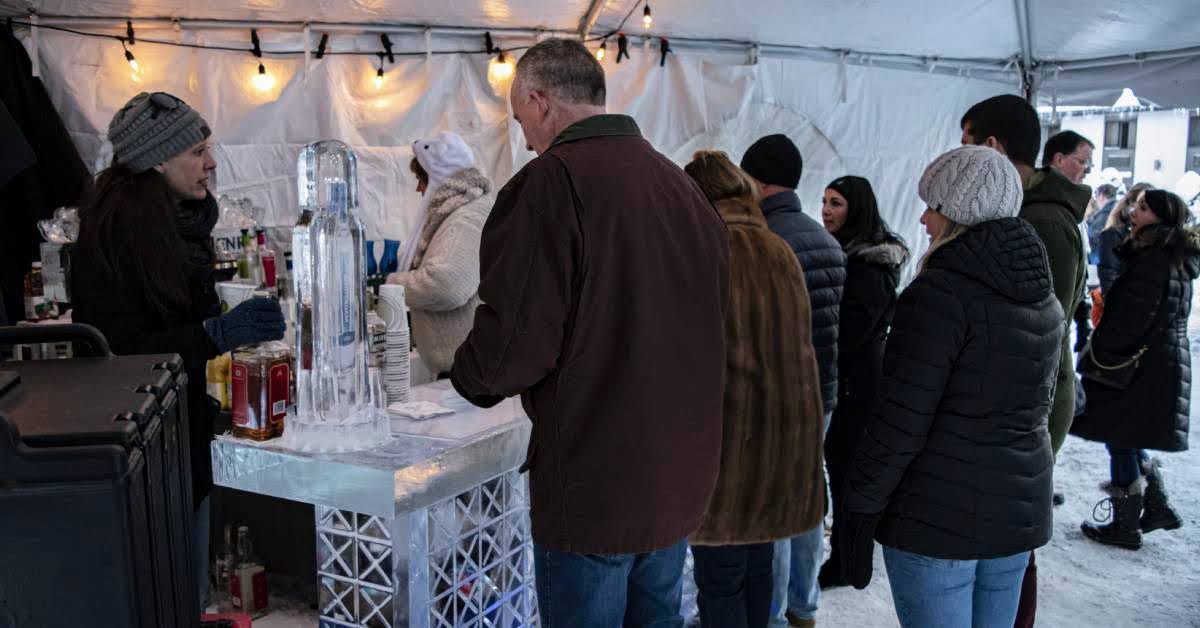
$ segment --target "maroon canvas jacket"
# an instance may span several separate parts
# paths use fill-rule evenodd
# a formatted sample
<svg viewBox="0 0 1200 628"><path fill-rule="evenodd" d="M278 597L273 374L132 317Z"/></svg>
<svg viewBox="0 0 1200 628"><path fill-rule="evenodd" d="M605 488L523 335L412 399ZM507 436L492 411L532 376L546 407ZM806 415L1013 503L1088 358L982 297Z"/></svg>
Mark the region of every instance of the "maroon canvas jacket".
<svg viewBox="0 0 1200 628"><path fill-rule="evenodd" d="M482 235L480 295L485 304L477 309L473 329L457 353L451 379L461 394L482 406L519 394L534 427L525 468L530 472L531 514L535 542L548 548L577 553L625 554L646 552L673 545L698 528L713 491L720 459L725 348L724 320L728 294L729 237L721 217L685 173L642 138L632 118L608 115L588 119L565 131L551 148L520 171L501 191Z"/></svg>

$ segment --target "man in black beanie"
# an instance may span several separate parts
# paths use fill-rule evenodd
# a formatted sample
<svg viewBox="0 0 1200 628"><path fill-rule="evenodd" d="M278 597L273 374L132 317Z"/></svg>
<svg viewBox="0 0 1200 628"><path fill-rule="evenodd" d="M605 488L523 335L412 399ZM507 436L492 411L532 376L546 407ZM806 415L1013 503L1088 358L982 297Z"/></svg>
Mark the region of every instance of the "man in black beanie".
<svg viewBox="0 0 1200 628"><path fill-rule="evenodd" d="M796 191L803 169L802 157L796 145L785 135L777 134L760 138L745 152L740 167L757 182L761 199L761 208L770 229L788 243L797 255L809 293L812 310L812 342L817 355L822 385L822 397L827 426L837 400L837 380L839 307L846 274L846 257L838 241L816 220L804 213ZM814 625L820 591L817 580L823 552L823 525L818 525L814 530L776 544L774 597L779 609L777 618L786 614L793 625Z"/></svg>

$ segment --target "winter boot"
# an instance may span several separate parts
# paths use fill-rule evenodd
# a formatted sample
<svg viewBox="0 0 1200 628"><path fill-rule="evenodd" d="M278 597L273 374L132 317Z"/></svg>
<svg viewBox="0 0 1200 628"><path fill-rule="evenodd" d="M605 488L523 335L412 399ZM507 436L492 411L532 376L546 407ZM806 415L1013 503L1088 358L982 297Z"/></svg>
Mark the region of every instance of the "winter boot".
<svg viewBox="0 0 1200 628"><path fill-rule="evenodd" d="M1147 533L1161 529L1174 530L1182 527L1182 520L1169 504L1158 459L1151 459L1144 462L1142 466L1146 481L1146 485L1143 512L1140 519L1140 528L1143 533Z"/></svg>
<svg viewBox="0 0 1200 628"><path fill-rule="evenodd" d="M1114 487L1107 482L1101 487L1111 496L1097 504L1092 517L1100 522L1111 519L1111 523L1100 525L1089 522L1082 523L1081 528L1085 536L1097 542L1133 550L1141 549L1142 535L1139 524L1139 518L1143 508L1145 480L1140 478L1127 488ZM1095 511L1102 507L1107 506L1110 511L1109 516L1102 519L1096 516Z"/></svg>

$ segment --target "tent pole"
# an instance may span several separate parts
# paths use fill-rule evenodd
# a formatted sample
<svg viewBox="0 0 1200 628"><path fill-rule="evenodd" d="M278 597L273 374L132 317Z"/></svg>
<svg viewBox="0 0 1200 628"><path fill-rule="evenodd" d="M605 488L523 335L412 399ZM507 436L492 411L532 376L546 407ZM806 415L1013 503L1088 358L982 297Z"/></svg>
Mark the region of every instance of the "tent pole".
<svg viewBox="0 0 1200 628"><path fill-rule="evenodd" d="M589 36L591 31L594 26L605 3L605 0L591 0L591 3L587 11L581 20L578 34L580 39L586 41Z"/></svg>

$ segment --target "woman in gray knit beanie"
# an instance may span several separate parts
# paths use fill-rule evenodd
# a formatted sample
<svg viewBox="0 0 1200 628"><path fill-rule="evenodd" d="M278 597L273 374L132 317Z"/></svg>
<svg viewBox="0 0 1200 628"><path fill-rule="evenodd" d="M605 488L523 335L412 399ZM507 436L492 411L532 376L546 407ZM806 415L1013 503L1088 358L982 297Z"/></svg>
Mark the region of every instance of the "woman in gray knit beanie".
<svg viewBox="0 0 1200 628"><path fill-rule="evenodd" d="M212 475L209 449L214 415L206 389L206 361L239 345L283 338L284 320L276 300L253 299L222 315L215 292L211 231L217 219L217 204L206 188L215 166L207 141L212 131L200 115L177 97L162 92L138 94L116 113L107 131L114 150L113 164L98 175L91 197L80 213L80 236L71 253L74 321L91 325L103 332L115 354L180 354L188 377L188 424L195 517L196 571L200 605L206 605L208 594L208 499Z"/></svg>

